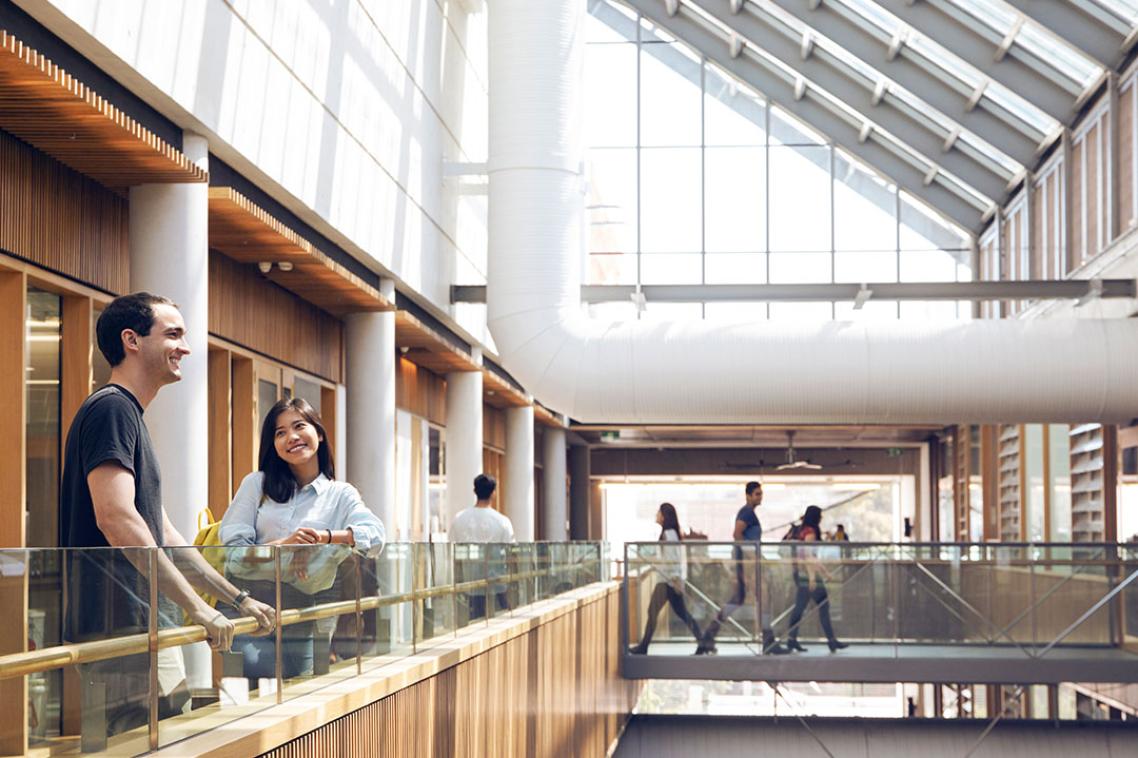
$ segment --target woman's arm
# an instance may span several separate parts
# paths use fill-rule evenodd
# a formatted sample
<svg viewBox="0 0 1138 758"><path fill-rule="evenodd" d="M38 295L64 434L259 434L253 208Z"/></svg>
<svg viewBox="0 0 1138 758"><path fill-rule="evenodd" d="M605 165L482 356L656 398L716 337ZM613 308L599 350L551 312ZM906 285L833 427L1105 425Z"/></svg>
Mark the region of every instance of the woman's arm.
<svg viewBox="0 0 1138 758"><path fill-rule="evenodd" d="M341 500L337 509L335 527L321 535L323 542L328 542L331 537L331 544L347 544L355 547L371 557L379 556L385 544L385 529L380 519L366 506L357 490L350 485L346 485L340 496Z"/></svg>

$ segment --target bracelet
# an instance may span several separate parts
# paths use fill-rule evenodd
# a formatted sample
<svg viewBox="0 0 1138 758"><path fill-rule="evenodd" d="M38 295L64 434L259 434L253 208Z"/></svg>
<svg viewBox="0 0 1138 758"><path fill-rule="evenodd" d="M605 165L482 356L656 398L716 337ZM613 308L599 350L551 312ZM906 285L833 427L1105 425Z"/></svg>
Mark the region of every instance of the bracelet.
<svg viewBox="0 0 1138 758"><path fill-rule="evenodd" d="M326 530L328 537L328 544L332 544L333 537L331 529L326 529Z"/></svg>
<svg viewBox="0 0 1138 758"><path fill-rule="evenodd" d="M241 590L233 599L229 604L236 610L240 610L240 606L251 594L246 590Z"/></svg>

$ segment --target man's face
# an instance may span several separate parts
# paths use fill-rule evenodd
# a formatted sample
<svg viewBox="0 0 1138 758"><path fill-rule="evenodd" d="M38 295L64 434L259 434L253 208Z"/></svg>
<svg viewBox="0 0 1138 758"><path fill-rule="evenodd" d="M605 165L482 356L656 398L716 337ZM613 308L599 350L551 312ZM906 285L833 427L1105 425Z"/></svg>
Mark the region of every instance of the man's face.
<svg viewBox="0 0 1138 758"><path fill-rule="evenodd" d="M153 305L154 318L149 335L145 336L135 335L138 346L138 356L146 370L147 375L161 385L175 383L182 378L180 363L183 357L190 354L190 349L185 337L185 325L182 316L175 306L163 304Z"/></svg>
<svg viewBox="0 0 1138 758"><path fill-rule="evenodd" d="M755 508L761 505L763 498L763 494L761 485L753 490L752 493L746 496L746 502L750 507Z"/></svg>

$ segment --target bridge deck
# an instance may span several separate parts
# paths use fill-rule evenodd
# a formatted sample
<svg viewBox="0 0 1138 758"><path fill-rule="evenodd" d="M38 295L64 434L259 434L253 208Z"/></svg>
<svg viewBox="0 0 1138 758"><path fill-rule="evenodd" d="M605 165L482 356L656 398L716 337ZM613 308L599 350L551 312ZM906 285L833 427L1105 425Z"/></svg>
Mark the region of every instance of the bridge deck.
<svg viewBox="0 0 1138 758"><path fill-rule="evenodd" d="M937 645L914 643L852 643L849 648L831 654L824 642L802 640L808 652L777 656L756 654L757 646L724 640L718 643L718 655L694 656L694 640L660 640L652 643L647 655L624 654L621 669L626 678L777 681L979 683L1040 684L1079 681L1110 683L1138 681L1138 655L1122 649L1108 647L1056 646L1039 658L1031 648L991 645Z"/></svg>

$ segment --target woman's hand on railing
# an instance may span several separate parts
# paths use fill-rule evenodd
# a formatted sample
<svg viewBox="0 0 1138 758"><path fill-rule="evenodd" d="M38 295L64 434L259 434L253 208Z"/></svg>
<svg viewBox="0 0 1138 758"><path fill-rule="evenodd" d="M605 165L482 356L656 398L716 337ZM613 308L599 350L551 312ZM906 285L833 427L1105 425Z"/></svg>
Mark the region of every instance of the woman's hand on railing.
<svg viewBox="0 0 1138 758"><path fill-rule="evenodd" d="M299 527L290 535L282 539L269 542L268 544L289 545L310 545L317 544L324 541L325 534L325 530L318 530L308 527Z"/></svg>
<svg viewBox="0 0 1138 758"><path fill-rule="evenodd" d="M258 629L250 634L256 637L266 636L274 630L275 622L275 608L250 597L246 597L238 606L239 612L244 616L254 617L258 624Z"/></svg>

